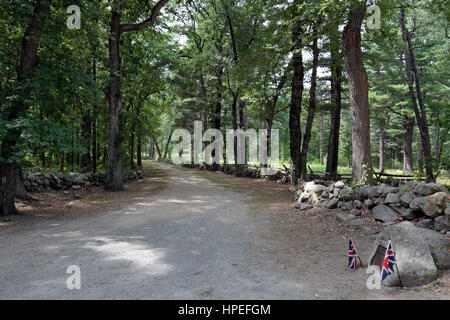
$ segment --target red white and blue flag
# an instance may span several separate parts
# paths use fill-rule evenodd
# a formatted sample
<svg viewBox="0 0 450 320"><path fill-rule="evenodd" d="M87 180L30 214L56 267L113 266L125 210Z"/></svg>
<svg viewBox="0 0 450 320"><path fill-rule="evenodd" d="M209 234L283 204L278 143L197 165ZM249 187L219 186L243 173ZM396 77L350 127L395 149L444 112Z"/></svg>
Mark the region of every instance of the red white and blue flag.
<svg viewBox="0 0 450 320"><path fill-rule="evenodd" d="M357 259L358 255L357 254L356 249L351 238L349 240L349 249L348 253L349 257L349 265L348 265L350 269L356 269L357 267Z"/></svg>
<svg viewBox="0 0 450 320"><path fill-rule="evenodd" d="M395 253L392 246L391 241L389 241L388 246L386 250L385 257L382 264L381 279L382 282L388 275L395 273L394 272L393 266L396 264Z"/></svg>

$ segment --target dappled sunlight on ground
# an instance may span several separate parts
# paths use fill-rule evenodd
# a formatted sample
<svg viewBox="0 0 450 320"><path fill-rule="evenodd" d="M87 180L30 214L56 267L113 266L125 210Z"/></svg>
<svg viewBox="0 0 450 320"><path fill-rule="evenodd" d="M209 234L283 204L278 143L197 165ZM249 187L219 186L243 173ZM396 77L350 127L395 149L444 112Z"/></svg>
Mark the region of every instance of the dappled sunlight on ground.
<svg viewBox="0 0 450 320"><path fill-rule="evenodd" d="M142 243L132 243L124 241L118 241L105 237L97 237L87 241L83 247L98 252L105 261L126 261L131 263L131 266L142 268L143 273L153 275L166 275L172 268L170 265L163 262L166 255L165 249L159 248L151 248L147 245Z"/></svg>

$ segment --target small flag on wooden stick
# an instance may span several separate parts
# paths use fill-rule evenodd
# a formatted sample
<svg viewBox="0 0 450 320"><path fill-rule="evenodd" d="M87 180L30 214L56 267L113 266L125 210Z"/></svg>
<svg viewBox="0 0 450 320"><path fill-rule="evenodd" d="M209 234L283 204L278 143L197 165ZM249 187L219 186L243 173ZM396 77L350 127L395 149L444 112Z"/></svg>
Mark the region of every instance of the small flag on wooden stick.
<svg viewBox="0 0 450 320"><path fill-rule="evenodd" d="M393 270L394 265L396 265L395 253L393 249L391 241L389 241L388 246L386 250L385 257L383 261L382 266L381 281L382 281L389 275L394 273L394 268Z"/></svg>
<svg viewBox="0 0 450 320"><path fill-rule="evenodd" d="M357 268L358 264L357 265L357 260L359 260L361 266L364 267L364 266L361 259L357 253L355 245L354 245L352 240L350 237L349 242L349 252L348 250L349 262L348 267L351 269L355 270Z"/></svg>
<svg viewBox="0 0 450 320"><path fill-rule="evenodd" d="M356 269L357 267L357 259L358 255L355 247L351 238L349 240L349 249L348 253L349 259L349 265L348 265L350 269Z"/></svg>

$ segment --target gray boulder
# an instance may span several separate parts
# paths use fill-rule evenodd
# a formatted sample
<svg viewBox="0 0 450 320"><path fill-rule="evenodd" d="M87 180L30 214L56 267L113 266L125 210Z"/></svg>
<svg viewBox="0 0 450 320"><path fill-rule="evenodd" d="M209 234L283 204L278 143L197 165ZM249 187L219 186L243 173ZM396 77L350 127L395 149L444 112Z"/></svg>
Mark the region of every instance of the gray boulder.
<svg viewBox="0 0 450 320"><path fill-rule="evenodd" d="M419 195L424 196L432 195L433 194L439 192L443 192L448 193L448 192L447 188L440 184L434 183L430 183L428 184L423 182L419 182L414 188L414 192Z"/></svg>
<svg viewBox="0 0 450 320"><path fill-rule="evenodd" d="M412 210L416 211L420 211L423 213L424 213L424 209L427 201L427 198L425 197L416 197L411 201L409 205Z"/></svg>
<svg viewBox="0 0 450 320"><path fill-rule="evenodd" d="M427 242L431 252L431 254L437 267L440 269L450 269L450 240L446 237L434 231L427 229L418 229L420 234Z"/></svg>
<svg viewBox="0 0 450 320"><path fill-rule="evenodd" d="M378 186L374 186L372 187L364 186L366 187L362 187L359 192L362 197L367 198L376 198L380 196L381 194L381 193Z"/></svg>
<svg viewBox="0 0 450 320"><path fill-rule="evenodd" d="M375 204L373 200L372 199L368 199L364 201L364 205L365 207L370 209L374 207Z"/></svg>
<svg viewBox="0 0 450 320"><path fill-rule="evenodd" d="M423 211L427 216L432 217L436 217L444 213L444 209L446 204L446 202L450 200L450 198L448 194L444 192L439 192L434 194L427 197L426 200L425 206L423 207Z"/></svg>
<svg viewBox="0 0 450 320"><path fill-rule="evenodd" d="M446 216L450 216L450 206L448 206L445 210L445 214Z"/></svg>
<svg viewBox="0 0 450 320"><path fill-rule="evenodd" d="M400 192L400 188L396 187L386 186L381 190L382 195L386 197L388 194L393 193L391 194L396 194Z"/></svg>
<svg viewBox="0 0 450 320"><path fill-rule="evenodd" d="M434 228L439 231L444 231L446 232L450 230L450 217L445 215L441 216L439 216L435 218L434 223Z"/></svg>
<svg viewBox="0 0 450 320"><path fill-rule="evenodd" d="M400 201L399 197L395 194L394 193L391 193L387 194L385 201L385 204L395 204L400 202Z"/></svg>
<svg viewBox="0 0 450 320"><path fill-rule="evenodd" d="M396 221L398 217L397 212L385 205L378 205L373 209L374 219L384 222L392 222Z"/></svg>
<svg viewBox="0 0 450 320"><path fill-rule="evenodd" d="M419 228L428 229L433 230L434 226L434 223L432 219L429 219L426 218L419 220L416 225Z"/></svg>
<svg viewBox="0 0 450 320"><path fill-rule="evenodd" d="M410 191L406 191L400 198L400 202L404 205L407 206L411 205L410 204L416 196L415 196L414 192Z"/></svg>
<svg viewBox="0 0 450 320"><path fill-rule="evenodd" d="M407 208L400 206L389 205L389 207L395 211L399 214L401 214L402 218L405 220L413 220L416 216L413 210L409 208Z"/></svg>
<svg viewBox="0 0 450 320"><path fill-rule="evenodd" d="M402 285L407 287L424 285L436 279L437 269L428 244L426 240L411 222L402 222L402 223L387 227L376 239L372 247L368 264L370 264L376 252L378 245L387 246L389 240L391 240L397 263L397 268L394 267L394 274L389 275L383 282L383 285L391 287L400 285L397 269L401 279Z"/></svg>

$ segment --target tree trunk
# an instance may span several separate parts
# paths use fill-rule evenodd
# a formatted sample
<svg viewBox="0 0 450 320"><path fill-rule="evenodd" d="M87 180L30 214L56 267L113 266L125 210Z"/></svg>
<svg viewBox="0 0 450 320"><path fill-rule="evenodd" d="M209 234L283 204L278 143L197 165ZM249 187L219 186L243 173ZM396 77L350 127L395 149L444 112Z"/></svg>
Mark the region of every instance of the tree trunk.
<svg viewBox="0 0 450 320"><path fill-rule="evenodd" d="M222 78L224 71L222 67L220 67L218 73L217 71L217 76L218 76L216 89L217 91L217 95L215 104L214 117L214 128L217 130L221 130L222 122L221 124L222 112ZM211 168L212 171L217 171L220 165L214 162ZM214 150L212 155L214 160L215 158L215 150Z"/></svg>
<svg viewBox="0 0 450 320"><path fill-rule="evenodd" d="M306 181L307 165L307 158L309 149L309 145L311 138L311 133L315 115L316 109L316 98L317 76L317 70L319 62L318 35L317 27L316 23L313 28L313 43L312 47L313 55L313 62L311 80L310 93L307 122L303 139L302 147L301 164L301 179Z"/></svg>
<svg viewBox="0 0 450 320"><path fill-rule="evenodd" d="M150 138L150 150L149 155L150 159L155 160L155 143L153 138Z"/></svg>
<svg viewBox="0 0 450 320"><path fill-rule="evenodd" d="M342 104L342 63L339 48L340 47L338 38L332 38L331 49L330 48L331 56L331 95L332 105L331 116L330 131L328 143L326 173L327 171L327 179L337 180L339 148L340 127Z"/></svg>
<svg viewBox="0 0 450 320"><path fill-rule="evenodd" d="M168 138L165 146L165 150L163 158L163 160L166 160L167 158L169 146L172 138L173 132L173 130L171 130L171 131Z"/></svg>
<svg viewBox="0 0 450 320"><path fill-rule="evenodd" d="M208 117L207 98L207 92L204 78L203 74L203 70L202 73L199 78L200 86L200 91L203 104L202 109L202 115L203 129L205 132L208 128Z"/></svg>
<svg viewBox="0 0 450 320"><path fill-rule="evenodd" d="M91 130L92 120L90 110L88 110L85 114L82 119L82 126L81 124L82 136L83 145L86 149L86 152L82 155L81 160L81 167L82 171L86 172L90 170L91 168L91 155L90 151L91 143Z"/></svg>
<svg viewBox="0 0 450 320"><path fill-rule="evenodd" d="M441 129L439 123L439 110L437 110L437 116L435 122L435 158L436 164L435 166L437 171L439 169L440 159L441 154L440 151L441 150L440 145L440 131Z"/></svg>
<svg viewBox="0 0 450 320"><path fill-rule="evenodd" d="M17 174L16 179L15 198L21 199L24 200L27 198L26 190L25 190L23 174L22 169L21 167L18 167L16 171Z"/></svg>
<svg viewBox="0 0 450 320"><path fill-rule="evenodd" d="M64 172L64 169L65 155L63 151L60 156L60 172Z"/></svg>
<svg viewBox="0 0 450 320"><path fill-rule="evenodd" d="M358 182L364 180L368 183L371 183L371 159L370 136L370 115L368 93L368 79L366 71L364 67L361 48L361 26L365 15L366 7L362 4L354 3L349 12L348 21L343 32L343 44L344 58L348 77L350 96L350 102L352 110L352 138L353 142L352 163L353 178Z"/></svg>
<svg viewBox="0 0 450 320"><path fill-rule="evenodd" d="M235 132L239 129L238 118L238 111L239 95L239 91L237 94L233 92L232 113L232 119L233 129ZM235 137L234 140L234 149L235 171L235 176L240 178L243 174L243 169L242 165L238 164L238 152L237 148L238 144L237 143L237 137Z"/></svg>
<svg viewBox="0 0 450 320"><path fill-rule="evenodd" d="M435 180L433 172L431 145L426 113L420 82L420 77L417 69L414 50L411 40L410 34L406 26L405 8L400 8L400 22L402 31L402 35L405 46L405 68L409 90L410 97L412 102L412 106L415 113L420 133L423 154L423 158L425 165L426 176L428 181L433 181ZM416 93L414 91L414 81L416 88ZM416 101L419 101L419 106ZM416 100L416 95L417 94L417 100Z"/></svg>
<svg viewBox="0 0 450 320"><path fill-rule="evenodd" d="M136 149L137 155L137 166L140 168L142 168L142 138L140 133L138 133L137 144L137 151Z"/></svg>
<svg viewBox="0 0 450 320"><path fill-rule="evenodd" d="M403 170L408 174L412 174L413 172L413 146L412 148L414 129L415 123L414 119L410 118L406 118L403 125L404 125L405 133L403 139L403 149L404 157Z"/></svg>
<svg viewBox="0 0 450 320"><path fill-rule="evenodd" d="M319 148L320 156L320 164L323 165L324 165L324 120L323 111L321 110L319 110L320 114L320 144Z"/></svg>
<svg viewBox="0 0 450 320"><path fill-rule="evenodd" d="M379 170L380 172L384 172L385 166L385 151L386 137L385 122L384 120L380 120L380 132L379 151Z"/></svg>
<svg viewBox="0 0 450 320"><path fill-rule="evenodd" d="M117 9L117 10L112 13L110 28L109 49L110 84L106 89L106 94L109 104L109 127L108 142L107 177L105 186L106 190L113 191L118 191L123 190L123 186L121 166L121 159L120 155L121 151L120 134L120 124L119 115L122 108L121 93L120 94L121 80L121 75L120 40L120 28L121 10Z"/></svg>
<svg viewBox="0 0 450 320"><path fill-rule="evenodd" d="M290 146L291 168L291 182L292 186L298 186L298 182L301 172L301 138L302 134L300 124L300 119L302 104L302 98L304 86L303 84L304 76L303 60L302 51L303 47L302 38L302 27L301 22L294 12L294 24L292 30L292 36L293 50L292 63L294 72L293 74L291 99L289 123L290 135ZM294 10L297 10L296 6Z"/></svg>
<svg viewBox="0 0 450 320"><path fill-rule="evenodd" d="M132 131L130 139L130 164L131 170L133 170L135 165L134 162L134 154L135 148L134 150L135 144L135 135L134 128L132 128Z"/></svg>
<svg viewBox="0 0 450 320"><path fill-rule="evenodd" d="M98 151L97 146L97 125L98 109L97 105L94 105L93 108L92 130L92 170L94 173L97 172L97 155ZM97 81L96 60L94 58L93 63L93 74L94 82L96 85Z"/></svg>

